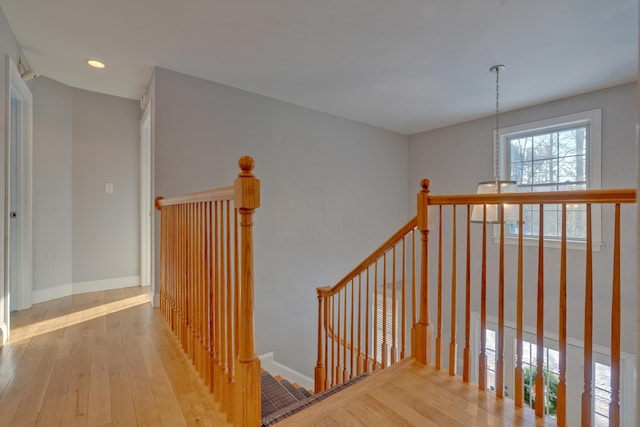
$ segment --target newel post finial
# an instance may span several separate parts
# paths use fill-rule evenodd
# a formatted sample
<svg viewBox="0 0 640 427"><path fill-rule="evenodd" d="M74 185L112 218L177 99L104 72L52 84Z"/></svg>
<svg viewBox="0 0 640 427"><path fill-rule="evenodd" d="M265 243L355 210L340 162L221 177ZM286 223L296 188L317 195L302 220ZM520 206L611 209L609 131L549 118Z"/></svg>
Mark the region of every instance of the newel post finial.
<svg viewBox="0 0 640 427"><path fill-rule="evenodd" d="M423 179L420 183L420 185L423 193L424 192L429 193L430 191L430 180L426 179Z"/></svg>
<svg viewBox="0 0 640 427"><path fill-rule="evenodd" d="M428 231L428 223L429 225L428 216L429 195L430 191L430 180L424 179L420 182L421 190L417 195L417 226L419 230L424 231Z"/></svg>
<svg viewBox="0 0 640 427"><path fill-rule="evenodd" d="M253 177L254 175L252 171L255 167L255 160L250 156L245 155L239 159L238 164L242 172L239 175L239 177Z"/></svg>

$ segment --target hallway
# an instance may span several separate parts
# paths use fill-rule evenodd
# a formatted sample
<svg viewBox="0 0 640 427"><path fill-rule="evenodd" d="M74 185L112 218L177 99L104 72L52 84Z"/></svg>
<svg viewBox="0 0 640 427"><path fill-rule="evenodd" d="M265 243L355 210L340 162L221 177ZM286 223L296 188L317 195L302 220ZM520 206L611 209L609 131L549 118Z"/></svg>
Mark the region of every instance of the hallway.
<svg viewBox="0 0 640 427"><path fill-rule="evenodd" d="M35 305L30 309L12 314L11 340L0 350L0 425L13 426L224 426L228 425L208 391L186 358L160 313L149 305L148 287L136 287L70 296Z"/></svg>

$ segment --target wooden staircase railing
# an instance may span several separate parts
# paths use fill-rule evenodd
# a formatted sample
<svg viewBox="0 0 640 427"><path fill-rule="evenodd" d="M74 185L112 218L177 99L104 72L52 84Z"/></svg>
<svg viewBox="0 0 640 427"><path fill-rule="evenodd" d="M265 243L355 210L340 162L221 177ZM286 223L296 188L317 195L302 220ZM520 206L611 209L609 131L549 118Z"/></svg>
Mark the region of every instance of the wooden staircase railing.
<svg viewBox="0 0 640 427"><path fill-rule="evenodd" d="M241 171L233 186L165 199L161 197L156 198L156 207L161 213L160 272L160 309L185 350L230 421L239 426L260 426L260 364L255 352L253 270L253 215L260 202L260 182L253 174L254 162L250 156L244 156L238 161Z"/></svg>
<svg viewBox="0 0 640 427"><path fill-rule="evenodd" d="M315 392L319 392L366 372L384 368L405 358L407 354L406 326L409 321L412 326L416 325L416 305L411 303L412 318L408 319L407 300L416 301L415 241L416 217L415 217L334 286L317 289L318 305L318 352L315 373Z"/></svg>
<svg viewBox="0 0 640 427"><path fill-rule="evenodd" d="M516 318L515 406L524 407L523 348L523 311L530 306L535 306L536 326L536 416L545 417L543 365L545 307L549 311L549 300L545 301L545 251L544 219L545 205L559 205L561 224L558 288L558 319L559 379L557 395L557 425L567 426L567 399L582 399L581 425L592 425L593 377L593 322L609 323L611 332L611 401L609 409L610 426L620 426L621 298L621 205L636 203L636 189L590 190L551 192L454 195L435 196L430 194L429 181L423 180L417 198L417 216L333 287L318 288L318 354L315 372L315 391L321 391L359 373L385 367L394 362L398 344L395 337L390 344L383 332L383 357L379 358L370 340L377 336L375 325L371 331L371 291L382 284L383 293L389 290L396 297L397 269L402 268L402 296L392 303L393 310L402 301L401 318L404 322L406 275L410 276L412 313L411 353L420 363L429 364L435 354L435 369L447 368L450 375L457 375L458 337L462 335L462 381L471 382L471 306L480 307L480 349L477 357L479 389L487 389L487 350L486 335L488 299L497 298L496 366L496 396L504 398L505 328L505 293L510 282L515 286L515 307L510 307ZM567 269L567 205L586 204L584 272L584 318L568 320L567 303L568 280L577 268ZM594 205L613 211L611 283L594 283L592 212ZM523 207L527 205L537 205L540 211L537 236L538 256L534 261L537 265L536 300L525 307ZM570 321L584 326L584 348L584 375L581 396L572 388L574 396L568 396L567 379L567 326ZM505 222L498 222L496 261L489 260L488 238L487 206L496 205L502 219L506 204L518 210L517 245L507 252L505 245ZM437 290L437 301L429 301L429 234L433 220L437 220L437 281L431 290ZM611 319L599 317L594 311L593 286L611 291ZM464 316L458 316L458 270L464 270ZM416 290L415 237L416 227L420 234L420 283ZM471 210L478 205L483 213L481 223L471 226ZM444 317L448 317L448 364L442 358L445 349ZM434 341L428 308L433 304L437 309ZM458 267L458 242L464 242L465 267ZM480 271L472 270L471 251L480 252L480 265L472 264ZM405 323L399 333L402 337L400 358L405 357ZM506 273L506 262L518 267L514 278ZM450 283L444 284L443 267L451 267ZM385 295L382 301L383 316L396 317L388 312ZM451 245L450 258L443 251L443 240ZM458 236L458 222L464 223L464 239ZM404 257L407 241L411 246L411 258ZM464 317L464 332L458 332L457 323ZM488 283L489 273L495 273L496 283ZM444 221L451 235L443 235ZM450 307L443 306L443 299L449 299ZM399 246L402 252L400 258L395 251ZM390 347L391 361L385 358ZM495 263L497 271L487 271ZM416 306L420 316L416 320ZM389 264L393 273L389 277Z"/></svg>

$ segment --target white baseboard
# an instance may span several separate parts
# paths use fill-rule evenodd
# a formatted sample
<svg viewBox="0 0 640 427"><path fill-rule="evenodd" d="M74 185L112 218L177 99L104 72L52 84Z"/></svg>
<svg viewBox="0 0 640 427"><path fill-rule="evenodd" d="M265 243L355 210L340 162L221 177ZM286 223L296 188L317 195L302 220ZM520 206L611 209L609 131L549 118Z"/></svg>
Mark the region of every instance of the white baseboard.
<svg viewBox="0 0 640 427"><path fill-rule="evenodd" d="M2 345L6 344L7 341L9 337L9 329L7 323L2 323L0 326L0 331L2 334Z"/></svg>
<svg viewBox="0 0 640 427"><path fill-rule="evenodd" d="M84 282L73 283L72 288L72 293L77 294L108 290L139 286L140 286L140 276L131 276L129 277L124 277Z"/></svg>
<svg viewBox="0 0 640 427"><path fill-rule="evenodd" d="M67 296L72 295L72 284L66 284L43 289L37 289L33 291L32 296L32 303L35 304Z"/></svg>
<svg viewBox="0 0 640 427"><path fill-rule="evenodd" d="M139 286L140 284L140 276L132 276L130 277L125 277L92 281L60 285L48 288L34 290L32 294L32 302L35 304L76 294L109 290Z"/></svg>
<svg viewBox="0 0 640 427"><path fill-rule="evenodd" d="M305 389L310 390L314 390L314 380L311 378L285 365L275 361L273 351L259 356L261 367L272 375L279 375L291 383L296 383Z"/></svg>

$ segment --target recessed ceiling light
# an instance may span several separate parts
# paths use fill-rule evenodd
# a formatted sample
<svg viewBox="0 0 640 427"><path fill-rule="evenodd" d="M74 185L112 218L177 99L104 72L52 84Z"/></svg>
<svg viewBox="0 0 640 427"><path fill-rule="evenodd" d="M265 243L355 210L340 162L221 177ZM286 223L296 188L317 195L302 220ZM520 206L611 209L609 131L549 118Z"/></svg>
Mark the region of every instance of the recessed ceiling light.
<svg viewBox="0 0 640 427"><path fill-rule="evenodd" d="M106 65L102 62L97 60L91 59L86 60L87 64L95 68L102 69L106 67Z"/></svg>

